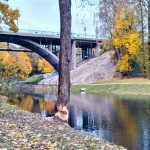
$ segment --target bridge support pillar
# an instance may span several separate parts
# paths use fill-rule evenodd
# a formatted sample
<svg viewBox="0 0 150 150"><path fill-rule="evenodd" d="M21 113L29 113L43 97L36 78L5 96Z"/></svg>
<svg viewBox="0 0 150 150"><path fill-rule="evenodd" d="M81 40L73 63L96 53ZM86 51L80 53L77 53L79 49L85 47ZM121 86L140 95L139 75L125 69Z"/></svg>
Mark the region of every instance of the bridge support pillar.
<svg viewBox="0 0 150 150"><path fill-rule="evenodd" d="M77 64L76 61L76 41L73 41L72 46L72 58L71 69L74 70L75 69Z"/></svg>
<svg viewBox="0 0 150 150"><path fill-rule="evenodd" d="M52 53L52 42L50 40L49 49Z"/></svg>
<svg viewBox="0 0 150 150"><path fill-rule="evenodd" d="M95 56L99 56L101 53L100 45L101 44L97 43L96 47L95 50L96 48L95 55Z"/></svg>

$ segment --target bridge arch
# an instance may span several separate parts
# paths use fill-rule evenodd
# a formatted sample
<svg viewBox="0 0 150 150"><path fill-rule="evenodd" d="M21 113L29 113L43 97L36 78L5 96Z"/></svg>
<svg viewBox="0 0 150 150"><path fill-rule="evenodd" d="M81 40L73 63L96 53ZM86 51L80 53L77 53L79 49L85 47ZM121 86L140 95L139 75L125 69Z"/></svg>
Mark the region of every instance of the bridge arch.
<svg viewBox="0 0 150 150"><path fill-rule="evenodd" d="M24 47L31 50L32 51L38 54L46 60L53 66L56 71L60 70L59 69L59 62L58 57L53 54L52 52L48 51L43 47L39 44L35 42L30 40L31 39L25 39L18 37L20 36L16 37L12 37L7 35L7 36L1 34L0 37L0 42L6 42L16 44Z"/></svg>

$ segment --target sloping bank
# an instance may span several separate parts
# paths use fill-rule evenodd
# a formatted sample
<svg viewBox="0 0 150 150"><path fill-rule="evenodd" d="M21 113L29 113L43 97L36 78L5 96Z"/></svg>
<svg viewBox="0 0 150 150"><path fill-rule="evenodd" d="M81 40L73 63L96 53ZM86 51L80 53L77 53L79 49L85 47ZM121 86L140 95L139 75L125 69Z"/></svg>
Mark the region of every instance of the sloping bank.
<svg viewBox="0 0 150 150"><path fill-rule="evenodd" d="M124 95L128 94L129 95L149 95L150 97L150 83L144 84L146 83L102 83L100 84L90 84L80 85L76 85L72 86L72 92L77 93L79 93L82 89L86 92L88 93L103 94L109 94Z"/></svg>
<svg viewBox="0 0 150 150"><path fill-rule="evenodd" d="M57 122L52 119L43 118L38 115L23 111L20 109L14 106L12 106L6 102L7 98L5 97L0 96L0 149L19 149L23 150L30 149L41 150L45 149L52 150L61 150L59 149L69 150L69 149L73 150L77 149L77 150L81 149L88 150L109 150L114 149L112 150L125 149L123 148L115 145L104 140L93 136L88 133L83 132L79 131L76 131L68 126Z"/></svg>

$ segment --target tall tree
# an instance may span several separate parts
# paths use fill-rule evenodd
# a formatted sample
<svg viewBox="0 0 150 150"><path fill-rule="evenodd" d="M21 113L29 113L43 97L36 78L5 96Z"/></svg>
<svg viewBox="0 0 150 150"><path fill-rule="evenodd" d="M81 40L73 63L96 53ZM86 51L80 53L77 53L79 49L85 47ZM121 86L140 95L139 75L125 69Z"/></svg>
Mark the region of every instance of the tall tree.
<svg viewBox="0 0 150 150"><path fill-rule="evenodd" d="M123 75L127 75L128 72L131 71L131 63L137 54L137 53L140 48L141 44L140 39L140 35L135 27L135 18L134 11L125 5L123 4L119 4L116 8L115 20L114 24L113 35L113 44L118 54L119 58L119 60L117 64L117 68L119 72Z"/></svg>
<svg viewBox="0 0 150 150"><path fill-rule="evenodd" d="M115 9L117 4L117 1L109 0L99 0L99 16L100 22L99 27L100 25L99 30L100 31L99 34L101 34L106 38L112 38L112 34L114 22Z"/></svg>
<svg viewBox="0 0 150 150"><path fill-rule="evenodd" d="M2 0L2 2L0 2L0 30L2 30L2 25L6 25L8 26L10 30L17 32L18 28L15 22L16 21L17 21L20 16L19 11L20 10L14 9L14 10L10 8L8 4L4 3L9 0Z"/></svg>
<svg viewBox="0 0 150 150"><path fill-rule="evenodd" d="M149 59L148 63L149 61L148 66L148 77L150 80L150 1L148 1L148 53L149 56L148 59L149 57L148 61Z"/></svg>
<svg viewBox="0 0 150 150"><path fill-rule="evenodd" d="M149 50L150 52L150 1L148 1L148 40Z"/></svg>
<svg viewBox="0 0 150 150"><path fill-rule="evenodd" d="M71 52L71 0L59 0L60 16L61 31L60 40L60 45L59 64L59 76L58 95L58 105L57 107L58 111L56 114L57 117L62 120L67 121L68 119L69 108L70 94L70 70Z"/></svg>

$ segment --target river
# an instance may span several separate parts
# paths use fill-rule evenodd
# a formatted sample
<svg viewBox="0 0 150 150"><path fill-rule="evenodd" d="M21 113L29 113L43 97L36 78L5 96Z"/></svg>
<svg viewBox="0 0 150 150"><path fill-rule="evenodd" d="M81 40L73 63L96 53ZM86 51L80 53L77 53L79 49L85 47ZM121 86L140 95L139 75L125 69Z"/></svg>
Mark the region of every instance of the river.
<svg viewBox="0 0 150 150"><path fill-rule="evenodd" d="M69 122L70 126L78 130L83 130L97 136L105 139L116 144L123 146L130 150L150 150L150 97L142 97L138 96L133 98L120 97L116 96L106 95L79 94L77 95L71 95L70 109ZM56 109L55 105L57 102L57 98L55 94L47 93L37 94L39 93L12 93L8 95L10 103L16 105L24 110L29 111L35 113L40 113L41 116L53 116L55 113L55 109Z"/></svg>

